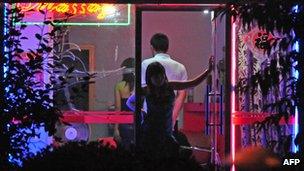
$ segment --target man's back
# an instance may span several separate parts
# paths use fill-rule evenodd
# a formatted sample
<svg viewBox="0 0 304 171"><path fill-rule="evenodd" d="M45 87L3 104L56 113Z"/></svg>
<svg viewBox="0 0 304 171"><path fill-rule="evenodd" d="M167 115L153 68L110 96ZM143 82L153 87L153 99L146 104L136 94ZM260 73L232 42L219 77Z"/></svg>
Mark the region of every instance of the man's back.
<svg viewBox="0 0 304 171"><path fill-rule="evenodd" d="M180 63L172 59L171 59L169 55L164 53L158 53L160 54L156 54L155 57L147 59L142 62L142 77L141 83L142 81L142 86L145 86L146 84L145 76L146 74L146 70L148 65L154 62L160 62L164 67L165 68L167 77L169 81L175 80L178 81L185 81L188 79L186 70L183 64Z"/></svg>

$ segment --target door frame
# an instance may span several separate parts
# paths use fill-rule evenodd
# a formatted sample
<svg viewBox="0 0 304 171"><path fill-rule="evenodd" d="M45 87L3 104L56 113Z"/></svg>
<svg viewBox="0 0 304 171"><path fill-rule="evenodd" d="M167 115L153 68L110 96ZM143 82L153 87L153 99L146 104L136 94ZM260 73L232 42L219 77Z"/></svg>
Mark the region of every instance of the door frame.
<svg viewBox="0 0 304 171"><path fill-rule="evenodd" d="M135 90L136 97L140 97L141 93L141 65L142 59L141 55L142 51L142 45L141 47L142 41L142 13L145 11L201 11L207 8L210 9L210 7L215 8L225 4L160 4L147 4L149 5L141 4L137 4L135 12L136 16L135 21L135 46L136 68L135 74L136 76L136 92ZM225 109L224 133L225 139L225 154L228 155L230 154L232 145L231 142L231 105L230 101L231 95L231 90L233 90L231 86L231 25L231 17L226 14L226 25L225 44L226 48L225 53L225 59L226 63L225 65L226 69L225 78L225 93L224 91L225 97L224 96L225 103L224 105ZM136 103L136 113L134 117L135 131L135 141L138 134L136 130L140 128L140 119L141 105L140 98L137 98Z"/></svg>
<svg viewBox="0 0 304 171"><path fill-rule="evenodd" d="M88 71L90 72L94 72L95 70L95 60L96 62L95 55L95 46L91 44L82 44L78 46L80 47L80 49L88 50L89 52L89 66ZM89 95L88 99L89 111L92 110L94 110L95 104L95 100L96 96L95 91L95 84L89 84Z"/></svg>

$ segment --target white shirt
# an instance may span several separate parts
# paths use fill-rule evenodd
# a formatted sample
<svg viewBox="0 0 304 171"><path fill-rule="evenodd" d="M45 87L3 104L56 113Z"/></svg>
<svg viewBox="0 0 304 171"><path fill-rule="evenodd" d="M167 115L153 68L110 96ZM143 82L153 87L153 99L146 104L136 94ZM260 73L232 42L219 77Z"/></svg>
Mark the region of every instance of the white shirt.
<svg viewBox="0 0 304 171"><path fill-rule="evenodd" d="M168 79L168 81L186 81L188 78L186 69L184 65L172 59L171 59L169 55L165 53L158 53L152 58L147 59L143 61L141 67L142 67L141 72L141 83L142 87L145 87L146 85L146 70L149 64L154 63L152 62L157 62L161 63L164 67L166 71L166 75ZM144 111L148 112L147 111L146 101L144 101L143 107Z"/></svg>
<svg viewBox="0 0 304 171"><path fill-rule="evenodd" d="M154 63L152 62L157 62L161 63L164 67L165 68L167 77L169 81L186 81L188 78L186 69L183 64L180 63L172 59L171 59L169 55L165 53L158 53L152 58L147 59L142 62L141 77L142 88L146 86L146 70L149 64Z"/></svg>

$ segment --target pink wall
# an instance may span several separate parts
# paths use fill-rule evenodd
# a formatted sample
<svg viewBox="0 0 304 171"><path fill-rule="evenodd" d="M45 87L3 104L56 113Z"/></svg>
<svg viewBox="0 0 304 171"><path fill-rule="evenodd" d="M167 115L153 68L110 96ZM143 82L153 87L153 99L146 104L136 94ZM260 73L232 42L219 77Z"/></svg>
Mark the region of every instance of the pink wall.
<svg viewBox="0 0 304 171"><path fill-rule="evenodd" d="M142 55L143 59L151 57L150 42L149 44L150 39L154 33L161 32L166 34L169 38L170 43L168 52L171 56L174 59L185 65L188 73L188 77L192 78L201 72L207 67L208 63L208 58L211 53L211 29L210 14L205 15L201 12L143 12L142 33ZM195 101L202 101L203 88L201 85L195 88L194 97L195 95Z"/></svg>

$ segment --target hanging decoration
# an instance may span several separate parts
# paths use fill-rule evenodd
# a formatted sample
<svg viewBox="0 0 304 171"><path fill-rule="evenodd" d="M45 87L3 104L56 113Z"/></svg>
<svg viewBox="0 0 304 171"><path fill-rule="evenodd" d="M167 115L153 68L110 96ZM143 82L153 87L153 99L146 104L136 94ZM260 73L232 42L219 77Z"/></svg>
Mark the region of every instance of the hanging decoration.
<svg viewBox="0 0 304 171"><path fill-rule="evenodd" d="M244 32L241 37L241 39L249 50L254 54L254 56L261 60L265 59L266 55L265 54L267 50L268 49L270 48L275 39L277 39L277 37L271 33L269 32L268 34L266 31L262 30L257 27L256 27L251 30L252 31L246 32Z"/></svg>

